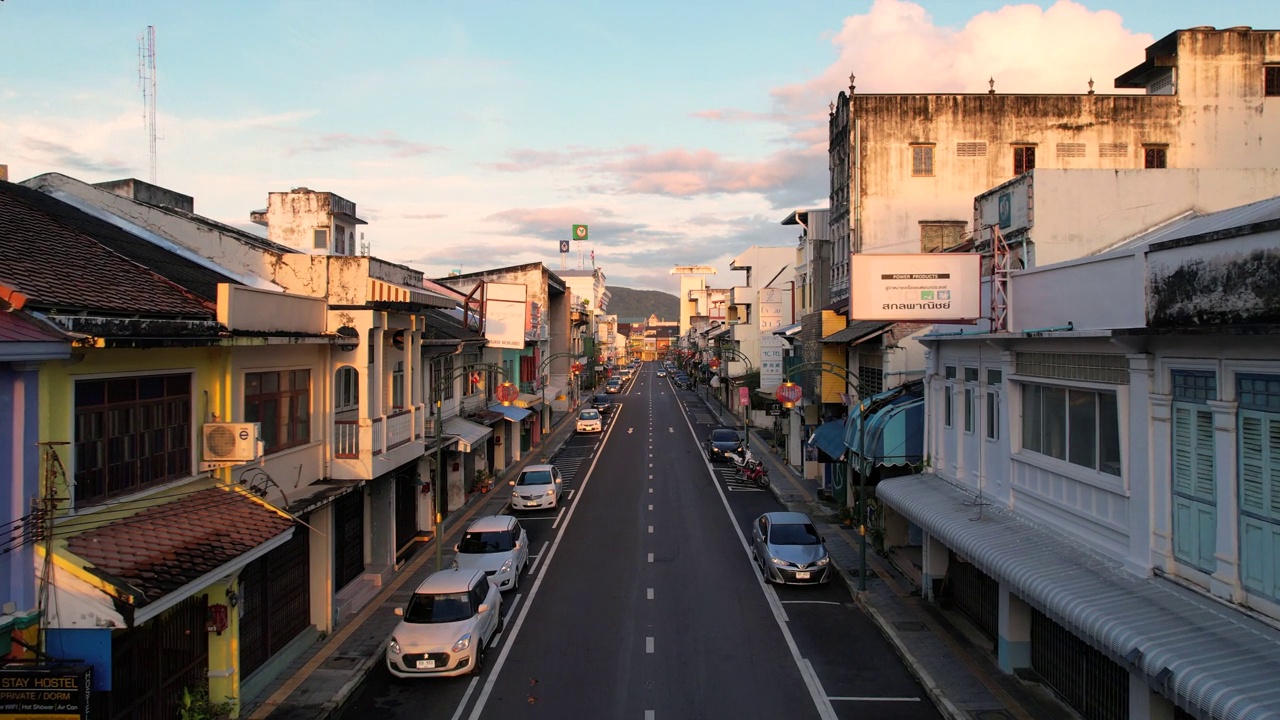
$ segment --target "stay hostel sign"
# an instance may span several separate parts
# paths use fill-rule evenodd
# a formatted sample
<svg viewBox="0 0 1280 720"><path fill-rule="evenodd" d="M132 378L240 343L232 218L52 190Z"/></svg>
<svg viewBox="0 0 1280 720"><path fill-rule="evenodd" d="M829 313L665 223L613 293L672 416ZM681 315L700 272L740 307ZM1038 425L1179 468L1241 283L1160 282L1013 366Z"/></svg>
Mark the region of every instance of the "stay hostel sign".
<svg viewBox="0 0 1280 720"><path fill-rule="evenodd" d="M46 668L0 669L0 720L86 720L89 716L89 701L92 676L92 668L88 666L71 665Z"/></svg>

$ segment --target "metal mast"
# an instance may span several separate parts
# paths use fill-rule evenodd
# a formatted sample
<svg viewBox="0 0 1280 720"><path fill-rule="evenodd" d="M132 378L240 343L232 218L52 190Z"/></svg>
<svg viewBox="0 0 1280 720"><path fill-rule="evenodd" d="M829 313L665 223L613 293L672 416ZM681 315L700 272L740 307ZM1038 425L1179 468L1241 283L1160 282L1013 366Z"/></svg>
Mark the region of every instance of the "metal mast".
<svg viewBox="0 0 1280 720"><path fill-rule="evenodd" d="M1008 325L1008 288L1010 265L1010 253L1009 248L1001 233L998 225L991 225L992 241L991 245L992 257L992 280L990 296L991 305L990 324L990 333L1006 332Z"/></svg>
<svg viewBox="0 0 1280 720"><path fill-rule="evenodd" d="M139 85L142 91L144 110L144 124L149 137L150 183L157 183L157 161L156 90L157 83L156 70L155 26L147 26L146 32L138 37L138 75Z"/></svg>

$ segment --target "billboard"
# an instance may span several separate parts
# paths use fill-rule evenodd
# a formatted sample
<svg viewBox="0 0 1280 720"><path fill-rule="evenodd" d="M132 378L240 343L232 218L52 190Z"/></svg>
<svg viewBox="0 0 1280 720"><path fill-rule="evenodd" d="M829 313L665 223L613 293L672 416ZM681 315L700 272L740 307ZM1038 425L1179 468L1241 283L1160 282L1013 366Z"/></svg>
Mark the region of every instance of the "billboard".
<svg viewBox="0 0 1280 720"><path fill-rule="evenodd" d="M484 335L491 347L522 349L525 344L525 328L527 287L522 284L500 283L487 283L485 289L485 321Z"/></svg>
<svg viewBox="0 0 1280 720"><path fill-rule="evenodd" d="M850 274L850 316L852 320L908 321L939 322L970 321L985 317L981 307L981 253L867 254L859 253L851 255Z"/></svg>

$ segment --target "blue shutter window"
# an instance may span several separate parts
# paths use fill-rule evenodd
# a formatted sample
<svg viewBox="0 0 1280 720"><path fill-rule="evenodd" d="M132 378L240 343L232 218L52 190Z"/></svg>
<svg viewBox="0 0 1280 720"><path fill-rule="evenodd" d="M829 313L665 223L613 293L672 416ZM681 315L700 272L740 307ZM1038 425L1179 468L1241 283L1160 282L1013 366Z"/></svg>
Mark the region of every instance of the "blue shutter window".
<svg viewBox="0 0 1280 720"><path fill-rule="evenodd" d="M1240 568L1241 582L1247 589L1272 599L1280 599L1280 376L1241 375L1237 377L1240 407L1239 420L1239 446Z"/></svg>
<svg viewBox="0 0 1280 720"><path fill-rule="evenodd" d="M1173 407L1171 449L1172 453L1173 535L1174 555L1180 561L1211 574L1216 569L1216 455L1214 445L1213 414L1206 404L1207 400L1216 399L1216 376L1213 372L1190 371L1174 371L1172 378L1174 402Z"/></svg>

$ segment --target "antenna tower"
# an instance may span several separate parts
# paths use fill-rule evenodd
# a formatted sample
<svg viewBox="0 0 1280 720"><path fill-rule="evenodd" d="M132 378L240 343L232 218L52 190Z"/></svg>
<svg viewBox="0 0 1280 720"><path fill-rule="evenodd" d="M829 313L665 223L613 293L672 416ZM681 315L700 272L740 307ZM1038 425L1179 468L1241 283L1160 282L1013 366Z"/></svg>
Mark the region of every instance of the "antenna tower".
<svg viewBox="0 0 1280 720"><path fill-rule="evenodd" d="M156 116L156 90L157 82L156 69L155 26L148 25L145 33L138 37L138 81L142 92L144 111L144 125L148 133L149 141L150 183L157 183L157 139Z"/></svg>

